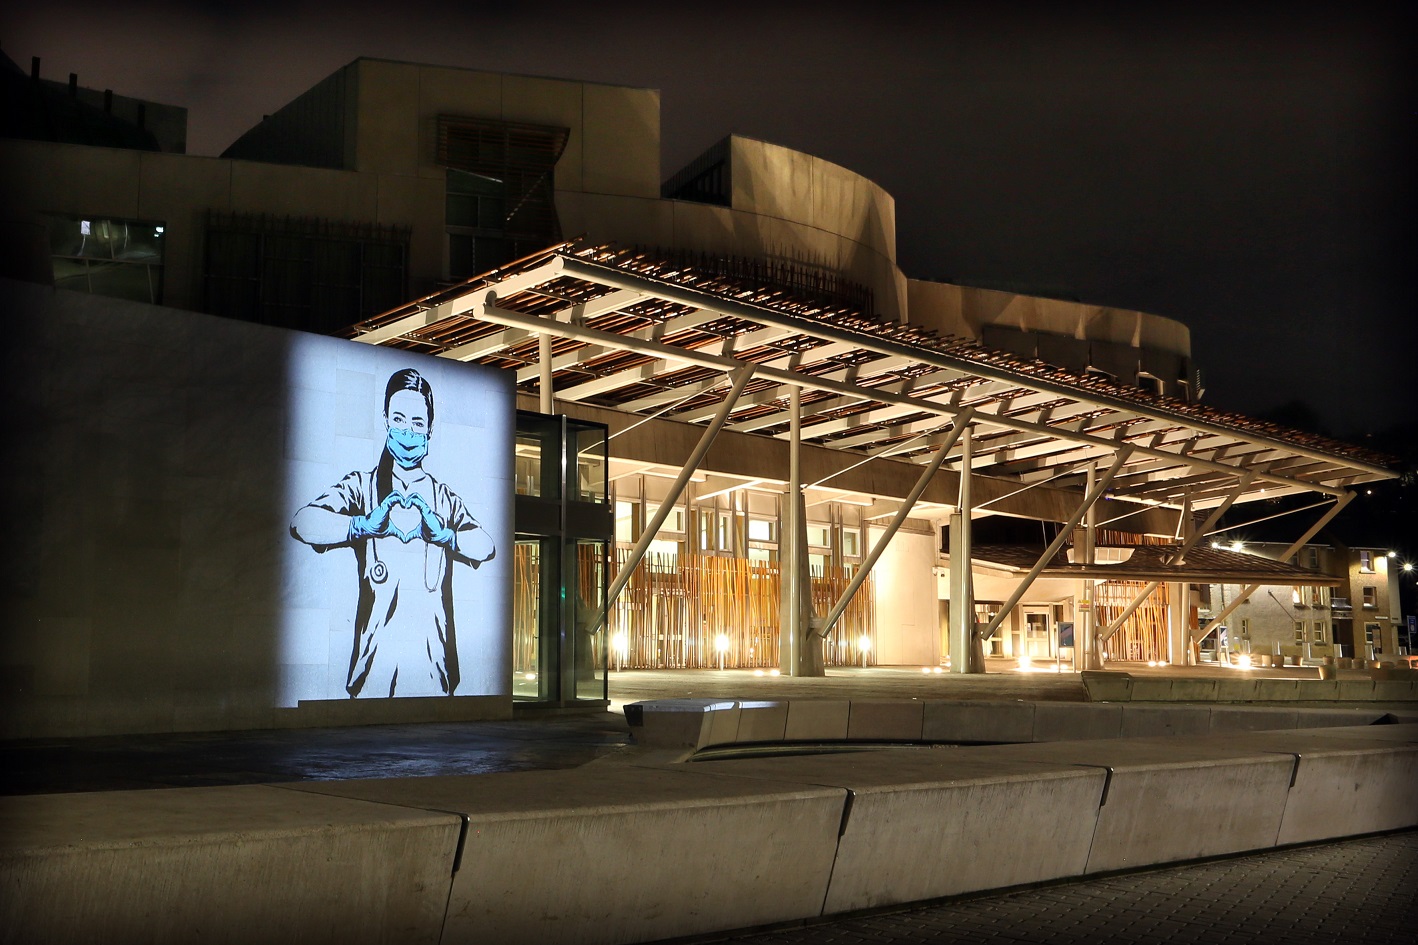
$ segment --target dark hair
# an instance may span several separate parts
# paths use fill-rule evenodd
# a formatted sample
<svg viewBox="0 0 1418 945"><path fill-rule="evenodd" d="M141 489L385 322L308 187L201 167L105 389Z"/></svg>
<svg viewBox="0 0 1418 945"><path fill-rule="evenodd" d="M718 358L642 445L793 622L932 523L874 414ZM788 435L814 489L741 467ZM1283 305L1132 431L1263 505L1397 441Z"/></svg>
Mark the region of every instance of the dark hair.
<svg viewBox="0 0 1418 945"><path fill-rule="evenodd" d="M391 375L386 386L384 401L384 412L387 417L390 402L394 394L403 390L412 390L421 394L426 404L428 416L428 429L431 434L434 416L434 405L431 387L425 378L415 369L405 368ZM382 502L392 489L392 471L394 460L386 444L381 454L376 472L375 503Z"/></svg>

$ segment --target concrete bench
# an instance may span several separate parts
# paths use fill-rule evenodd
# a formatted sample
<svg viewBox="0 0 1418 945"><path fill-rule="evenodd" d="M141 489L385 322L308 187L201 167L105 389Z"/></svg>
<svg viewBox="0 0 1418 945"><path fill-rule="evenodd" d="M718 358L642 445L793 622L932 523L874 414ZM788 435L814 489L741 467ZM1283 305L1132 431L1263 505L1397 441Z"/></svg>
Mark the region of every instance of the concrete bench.
<svg viewBox="0 0 1418 945"><path fill-rule="evenodd" d="M610 945L698 934L818 915L827 892L847 791L814 784L777 783L717 775L697 765L592 765L577 769L450 777L306 783L292 786L294 790L363 801L455 812L467 822L458 869L453 875L443 943L557 942L561 945Z"/></svg>
<svg viewBox="0 0 1418 945"><path fill-rule="evenodd" d="M456 815L297 792L263 784L225 787L23 796L0 798L0 880L6 893L2 941L27 943L134 942L186 944L193 942L438 943L462 821Z"/></svg>
<svg viewBox="0 0 1418 945"><path fill-rule="evenodd" d="M1409 792L1418 775L1418 724L1412 723L967 746L866 749L814 755L742 757L666 765L654 752L612 755L578 769L485 775L0 798L0 880L6 891L5 942L448 942L551 941L595 945L691 936L916 900L1418 825ZM745 706L731 702L740 731L790 730L792 705L747 707L764 715L744 728ZM897 733L916 716L873 709L859 716L859 734ZM800 717L851 734L850 705ZM1099 706L1092 717L1127 726L1129 706ZM1302 720L1305 708L1256 709L1275 723Z"/></svg>
<svg viewBox="0 0 1418 945"><path fill-rule="evenodd" d="M1165 704L1032 702L783 700L773 701L680 699L636 702L625 707L626 720L637 745L666 751L661 760L683 759L705 749L739 745L815 742L994 743L1040 742L1159 735L1205 734L1215 731L1241 731L1349 724L1368 725L1386 718L1383 710L1360 707L1331 708L1227 705L1169 705Z"/></svg>

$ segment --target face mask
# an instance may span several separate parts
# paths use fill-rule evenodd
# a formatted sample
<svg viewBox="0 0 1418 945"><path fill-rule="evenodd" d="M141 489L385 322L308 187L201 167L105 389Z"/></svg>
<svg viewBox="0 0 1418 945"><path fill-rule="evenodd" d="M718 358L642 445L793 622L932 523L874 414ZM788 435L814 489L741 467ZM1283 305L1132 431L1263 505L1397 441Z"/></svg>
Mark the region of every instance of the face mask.
<svg viewBox="0 0 1418 945"><path fill-rule="evenodd" d="M428 450L428 435L401 428L389 428L386 447L398 465L407 470L418 466L426 455Z"/></svg>

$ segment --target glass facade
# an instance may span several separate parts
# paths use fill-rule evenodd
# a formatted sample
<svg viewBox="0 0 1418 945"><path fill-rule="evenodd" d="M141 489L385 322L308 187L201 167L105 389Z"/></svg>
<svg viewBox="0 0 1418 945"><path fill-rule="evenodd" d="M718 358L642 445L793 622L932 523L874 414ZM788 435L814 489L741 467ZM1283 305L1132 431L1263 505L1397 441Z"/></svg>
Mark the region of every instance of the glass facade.
<svg viewBox="0 0 1418 945"><path fill-rule="evenodd" d="M606 454L608 435L603 425L519 411L516 439L516 541L514 570L513 645L513 700L560 706L606 701L607 636L604 613L609 574L608 552L616 523L608 497Z"/></svg>

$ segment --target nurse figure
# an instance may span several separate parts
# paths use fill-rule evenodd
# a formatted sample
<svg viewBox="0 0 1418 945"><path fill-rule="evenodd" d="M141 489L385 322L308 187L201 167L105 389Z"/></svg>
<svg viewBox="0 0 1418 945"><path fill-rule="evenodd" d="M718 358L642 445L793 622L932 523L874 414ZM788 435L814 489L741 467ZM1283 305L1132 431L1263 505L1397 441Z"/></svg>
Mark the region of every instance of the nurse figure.
<svg viewBox="0 0 1418 945"><path fill-rule="evenodd" d="M390 376L384 397L386 444L374 471L354 471L294 515L291 535L322 553L332 547L353 548L360 578L353 648L346 687L352 697L452 695L459 682L452 590L452 566L455 561L476 567L496 553L490 536L469 513L461 498L422 469L433 427L434 405L430 385L416 370L406 368Z"/></svg>

